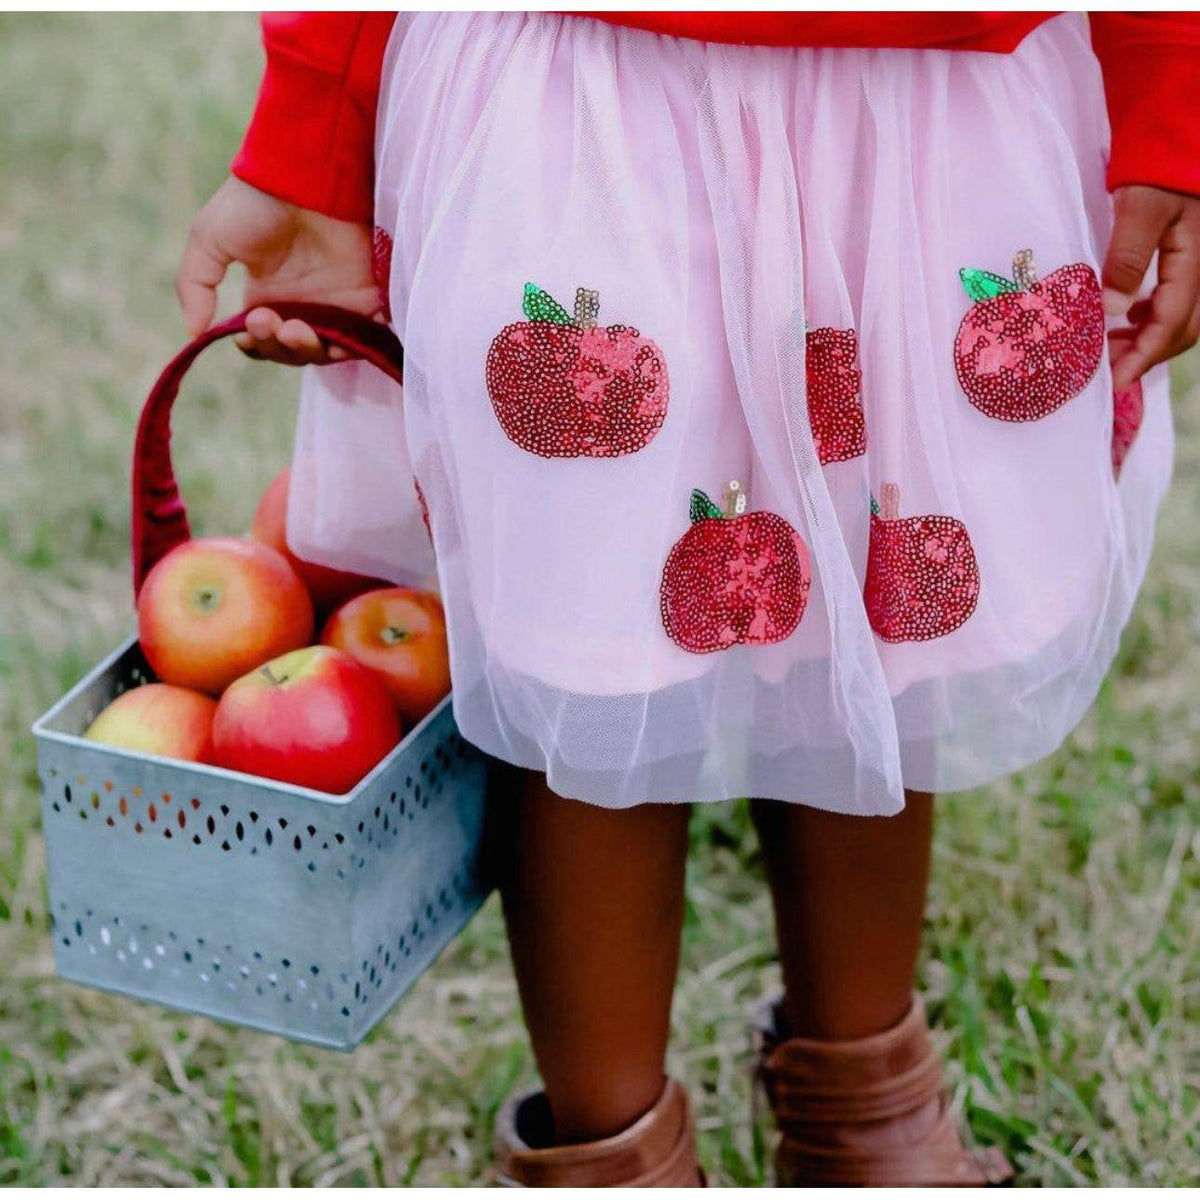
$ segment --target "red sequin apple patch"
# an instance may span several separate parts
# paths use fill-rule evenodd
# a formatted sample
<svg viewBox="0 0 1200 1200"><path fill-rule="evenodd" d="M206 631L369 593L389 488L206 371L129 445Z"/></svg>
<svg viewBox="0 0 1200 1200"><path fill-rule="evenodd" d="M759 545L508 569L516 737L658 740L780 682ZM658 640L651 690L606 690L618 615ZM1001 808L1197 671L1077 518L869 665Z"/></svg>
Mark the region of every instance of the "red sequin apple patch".
<svg viewBox="0 0 1200 1200"><path fill-rule="evenodd" d="M657 345L634 329L623 325L598 326L599 296L594 292L579 288L573 317L542 289L526 283L523 308L527 320L507 325L492 342L486 359L486 385L498 420L506 435L521 448L544 457L617 457L638 452L652 440L665 420L670 393L665 359Z"/></svg>
<svg viewBox="0 0 1200 1200"><path fill-rule="evenodd" d="M815 445L821 465L848 460L866 453L866 430L861 397L862 373L858 363L858 345L855 330L823 327L806 332L806 367L809 416Z"/></svg>
<svg viewBox="0 0 1200 1200"><path fill-rule="evenodd" d="M393 240L383 227L374 227L372 242L372 276L378 292L381 309L384 320L390 323L391 319L390 306L390 277L393 247Z"/></svg>
<svg viewBox="0 0 1200 1200"><path fill-rule="evenodd" d="M808 549L798 533L780 516L766 511L746 512L744 494L736 483L730 485L725 511L718 507L700 490L692 491L690 506L691 526L671 550L664 567L660 592L661 615L666 632L679 647L692 653L712 653L738 644L761 645L782 641L796 629L806 606L811 580Z"/></svg>
<svg viewBox="0 0 1200 1200"><path fill-rule="evenodd" d="M896 484L883 484L878 506L873 499L864 603L872 630L886 642L921 641L942 637L962 625L974 613L980 590L980 577L976 556L967 530L961 521L941 514L899 518L899 490Z"/></svg>
<svg viewBox="0 0 1200 1200"><path fill-rule="evenodd" d="M1140 429L1144 414L1144 395L1140 380L1114 395L1113 423L1111 453L1114 478L1119 478L1124 461Z"/></svg>
<svg viewBox="0 0 1200 1200"><path fill-rule="evenodd" d="M1106 337L1100 286L1093 268L1081 263L1061 267L1042 280L1037 279L1030 250L1022 250L1014 257L1014 279L965 268L959 274L968 296L976 302L961 321L954 343L954 363L960 384L971 403L988 416L1012 422L1034 421L1056 410L1086 387L1100 363Z"/></svg>

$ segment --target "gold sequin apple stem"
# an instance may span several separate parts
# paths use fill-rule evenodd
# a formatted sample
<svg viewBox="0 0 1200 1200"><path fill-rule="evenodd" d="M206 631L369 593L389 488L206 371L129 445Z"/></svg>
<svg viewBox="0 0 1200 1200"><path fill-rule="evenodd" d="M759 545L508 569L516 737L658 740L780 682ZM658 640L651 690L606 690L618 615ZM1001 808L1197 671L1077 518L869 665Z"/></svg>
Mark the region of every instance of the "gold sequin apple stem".
<svg viewBox="0 0 1200 1200"><path fill-rule="evenodd" d="M898 520L900 509L899 505L900 497L900 490L897 484L888 482L881 485L879 498L878 502L873 495L871 498L871 511L885 521Z"/></svg>
<svg viewBox="0 0 1200 1200"><path fill-rule="evenodd" d="M725 494L724 515L730 518L742 515L747 509L748 499L744 488L738 480L731 480L727 486Z"/></svg>
<svg viewBox="0 0 1200 1200"><path fill-rule="evenodd" d="M592 328L597 325L599 313L599 291L578 287L576 294L574 312L575 323L582 328Z"/></svg>
<svg viewBox="0 0 1200 1200"><path fill-rule="evenodd" d="M1034 257L1032 249L1027 248L1016 251L1013 261L1013 279L1021 290L1028 291L1039 281L1034 263Z"/></svg>

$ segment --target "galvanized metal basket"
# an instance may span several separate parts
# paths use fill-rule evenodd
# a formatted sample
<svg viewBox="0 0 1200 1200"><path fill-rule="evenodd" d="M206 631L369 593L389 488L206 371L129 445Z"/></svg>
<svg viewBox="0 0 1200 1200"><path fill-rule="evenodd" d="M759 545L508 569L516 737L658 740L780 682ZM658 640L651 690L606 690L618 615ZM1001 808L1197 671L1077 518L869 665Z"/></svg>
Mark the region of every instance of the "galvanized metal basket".
<svg viewBox="0 0 1200 1200"><path fill-rule="evenodd" d="M477 910L490 890L484 855L488 760L459 736L448 698L350 793L334 796L207 766L158 758L88 742L80 735L114 696L153 677L136 641L131 638L35 723L58 974L76 982L317 1044L349 1050L381 1019ZM169 413L183 375L205 345L245 327L242 316L223 323L187 348L164 371L144 407L135 450L133 531L135 588L160 556L190 535L170 462ZM400 380L400 344L381 326L325 306L277 305L284 315L305 318L324 338L357 353Z"/></svg>

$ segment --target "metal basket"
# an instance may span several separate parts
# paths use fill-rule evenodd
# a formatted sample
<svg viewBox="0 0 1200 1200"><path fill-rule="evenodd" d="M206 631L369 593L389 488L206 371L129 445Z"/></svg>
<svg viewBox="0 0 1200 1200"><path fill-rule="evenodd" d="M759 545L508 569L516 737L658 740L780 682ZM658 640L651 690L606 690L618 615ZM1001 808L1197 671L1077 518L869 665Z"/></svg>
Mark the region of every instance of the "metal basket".
<svg viewBox="0 0 1200 1200"><path fill-rule="evenodd" d="M106 659L35 724L58 974L76 982L312 1043L349 1050L383 1017L476 911L490 891L483 851L488 760L459 736L448 697L349 793L334 796L217 768L148 756L86 741L81 735L98 712L120 692L154 678L133 638ZM166 421L181 377L204 344L244 327L236 317L188 348L164 371L143 412L135 455L134 534L135 584L165 551L189 534L171 471ZM279 306L310 321L320 334L399 376L399 344L378 326L364 331L362 319L313 306Z"/></svg>

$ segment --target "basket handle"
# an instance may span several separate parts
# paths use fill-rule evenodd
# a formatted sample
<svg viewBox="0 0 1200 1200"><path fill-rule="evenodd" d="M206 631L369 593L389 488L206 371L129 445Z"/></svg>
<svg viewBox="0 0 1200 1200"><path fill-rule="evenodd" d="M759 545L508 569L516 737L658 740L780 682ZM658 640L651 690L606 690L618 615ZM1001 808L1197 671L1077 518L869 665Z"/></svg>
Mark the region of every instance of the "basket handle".
<svg viewBox="0 0 1200 1200"><path fill-rule="evenodd" d="M183 378L203 350L218 340L245 331L248 309L217 324L192 341L168 363L153 386L142 409L136 433L133 459L131 536L134 592L136 596L151 568L174 547L190 539L190 527L174 473L171 455L170 415ZM279 301L268 304L282 318L304 320L322 340L370 363L396 382L403 383L403 346L387 326L350 310L317 303Z"/></svg>

